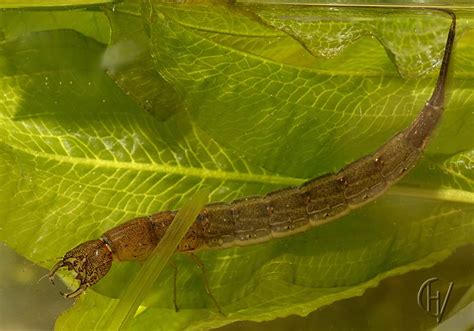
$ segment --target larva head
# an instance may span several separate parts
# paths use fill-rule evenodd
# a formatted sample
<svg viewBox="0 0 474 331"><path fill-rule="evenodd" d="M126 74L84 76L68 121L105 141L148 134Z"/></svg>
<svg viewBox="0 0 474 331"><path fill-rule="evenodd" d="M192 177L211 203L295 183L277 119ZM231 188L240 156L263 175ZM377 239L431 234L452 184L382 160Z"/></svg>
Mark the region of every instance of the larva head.
<svg viewBox="0 0 474 331"><path fill-rule="evenodd" d="M80 283L79 288L72 292L71 293L63 294L66 298L73 298L81 294L88 287L98 282L101 278L107 274L111 267L113 258L111 250L105 242L101 240L92 240L83 243L66 253L62 259L52 268L49 274L50 281L54 284L54 276L58 269L65 267L69 270L73 270L76 274L76 278Z"/></svg>

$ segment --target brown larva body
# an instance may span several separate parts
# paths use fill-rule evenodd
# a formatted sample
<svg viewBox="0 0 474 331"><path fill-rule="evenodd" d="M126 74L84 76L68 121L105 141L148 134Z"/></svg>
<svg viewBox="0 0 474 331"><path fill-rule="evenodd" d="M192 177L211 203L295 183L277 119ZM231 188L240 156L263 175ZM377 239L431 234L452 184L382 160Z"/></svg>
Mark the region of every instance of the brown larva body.
<svg viewBox="0 0 474 331"><path fill-rule="evenodd" d="M380 196L388 188L403 177L416 164L443 112L445 84L455 33L456 18L452 12L452 19L439 76L433 94L413 123L405 130L397 134L375 152L348 165L338 172L313 179L298 187L292 187L270 193L262 197L249 197L226 203L215 203L207 205L202 211L177 248L178 251L194 251L200 249L217 249L237 245L242 246L267 241L273 238L291 235L336 219ZM148 216L136 218L105 232L100 239L86 242L69 251L60 262L55 265L50 273L51 281L58 268L67 267L75 271L81 286L75 291L64 296L75 297L102 278L110 268L113 258L120 261L145 260L163 236L177 212L165 211Z"/></svg>

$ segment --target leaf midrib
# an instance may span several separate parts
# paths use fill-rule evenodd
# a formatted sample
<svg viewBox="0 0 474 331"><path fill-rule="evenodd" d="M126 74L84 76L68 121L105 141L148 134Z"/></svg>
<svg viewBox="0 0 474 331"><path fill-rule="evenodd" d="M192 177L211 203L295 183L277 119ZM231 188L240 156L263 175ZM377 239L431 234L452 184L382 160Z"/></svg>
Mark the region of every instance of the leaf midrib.
<svg viewBox="0 0 474 331"><path fill-rule="evenodd" d="M179 165L169 165L165 164L122 161L97 159L88 159L81 157L70 156L54 154L38 151L33 152L19 146L11 146L12 148L32 156L56 161L62 163L77 164L99 168L122 169L127 170L138 171L159 172L169 174L177 174L185 176L192 176L202 178L208 178L249 182L254 182L271 184L294 185L301 184L305 180L299 178L260 174L232 172L216 169L217 170L203 168L187 167Z"/></svg>
<svg viewBox="0 0 474 331"><path fill-rule="evenodd" d="M71 156L58 155L42 152L32 152L15 145L13 148L30 155L34 157L38 157L56 161L62 163L77 164L99 168L121 169L135 171L161 172L167 174L175 174L185 176L192 176L200 178L207 178L269 184L284 185L300 185L308 179L291 177L237 172L231 172L217 169L217 170L203 168L187 167L176 165L171 165L151 163L128 162L97 159L89 159ZM435 200L474 204L474 193L462 190L441 188L429 189L416 188L405 185L395 185L385 194L390 195L410 197Z"/></svg>

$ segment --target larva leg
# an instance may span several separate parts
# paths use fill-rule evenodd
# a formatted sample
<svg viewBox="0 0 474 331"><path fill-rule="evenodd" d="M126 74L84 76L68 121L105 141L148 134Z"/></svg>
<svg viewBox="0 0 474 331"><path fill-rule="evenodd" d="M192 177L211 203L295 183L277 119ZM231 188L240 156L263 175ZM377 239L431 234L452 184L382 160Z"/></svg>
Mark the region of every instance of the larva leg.
<svg viewBox="0 0 474 331"><path fill-rule="evenodd" d="M186 252L201 270L205 287L207 293L211 299L221 315L225 316L225 315L221 309L221 308L217 301L213 295L209 286L207 278L207 272L205 267L203 263L196 255L191 252Z"/></svg>
<svg viewBox="0 0 474 331"><path fill-rule="evenodd" d="M170 260L168 263L173 269L173 302L175 310L175 312L179 312L179 308L177 304L177 277L178 269L177 264Z"/></svg>

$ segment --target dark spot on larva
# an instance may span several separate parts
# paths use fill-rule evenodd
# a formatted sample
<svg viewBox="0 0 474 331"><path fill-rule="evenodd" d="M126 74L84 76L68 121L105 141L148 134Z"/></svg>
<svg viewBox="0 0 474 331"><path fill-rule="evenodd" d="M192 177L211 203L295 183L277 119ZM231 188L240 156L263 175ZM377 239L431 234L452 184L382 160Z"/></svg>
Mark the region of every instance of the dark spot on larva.
<svg viewBox="0 0 474 331"><path fill-rule="evenodd" d="M266 209L270 217L272 215L274 208L272 206L268 206L267 204Z"/></svg>
<svg viewBox="0 0 474 331"><path fill-rule="evenodd" d="M238 219L240 216L239 211L236 209L232 208L232 214L234 218L234 219Z"/></svg>
<svg viewBox="0 0 474 331"><path fill-rule="evenodd" d="M304 197L304 201L305 205L308 205L311 201L311 196L309 194L305 194Z"/></svg>
<svg viewBox="0 0 474 331"><path fill-rule="evenodd" d="M347 187L348 186L348 182L345 177L341 177L339 180L340 183Z"/></svg>

